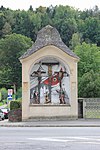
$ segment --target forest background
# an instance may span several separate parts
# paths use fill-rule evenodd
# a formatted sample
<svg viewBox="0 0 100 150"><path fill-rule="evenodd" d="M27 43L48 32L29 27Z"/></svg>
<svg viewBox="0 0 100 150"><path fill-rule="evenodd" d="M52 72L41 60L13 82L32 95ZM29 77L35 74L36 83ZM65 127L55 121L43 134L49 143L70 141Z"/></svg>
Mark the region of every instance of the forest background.
<svg viewBox="0 0 100 150"><path fill-rule="evenodd" d="M100 97L100 10L98 6L94 6L94 8L81 11L72 7L59 5L54 7L52 6L48 7L44 7L40 6L34 11L31 5L27 11L23 10L12 10L8 8L1 6L0 9L0 89L1 101L7 97L7 88L13 88L15 93L17 97L21 97L21 64L19 58L26 50L32 46L36 39L37 34L40 29L49 24L56 28L59 32L64 43L81 58L78 64L78 96L87 98L91 97Z"/></svg>

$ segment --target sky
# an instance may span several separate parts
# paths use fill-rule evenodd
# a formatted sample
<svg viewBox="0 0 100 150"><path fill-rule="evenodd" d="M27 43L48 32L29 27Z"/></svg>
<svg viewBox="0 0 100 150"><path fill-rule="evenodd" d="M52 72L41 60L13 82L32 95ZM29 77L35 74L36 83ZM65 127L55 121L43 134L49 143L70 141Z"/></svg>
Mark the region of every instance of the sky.
<svg viewBox="0 0 100 150"><path fill-rule="evenodd" d="M80 10L88 9L93 8L96 4L100 9L100 0L0 0L0 7L3 6L6 8L11 8L9 9L15 10L19 9L21 10L25 9L23 10L28 10L31 4L34 10L40 6L50 7L48 6L52 5L54 6L59 5L57 6L61 5L65 5L63 6L67 5L71 6Z"/></svg>

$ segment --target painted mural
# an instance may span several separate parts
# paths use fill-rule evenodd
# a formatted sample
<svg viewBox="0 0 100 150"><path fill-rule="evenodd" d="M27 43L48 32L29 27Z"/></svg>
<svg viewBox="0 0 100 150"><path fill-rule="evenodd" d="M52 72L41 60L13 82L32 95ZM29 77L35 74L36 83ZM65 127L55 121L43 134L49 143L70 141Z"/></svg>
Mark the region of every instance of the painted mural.
<svg viewBox="0 0 100 150"><path fill-rule="evenodd" d="M31 71L30 78L30 103L33 104L67 104L69 103L70 95L69 80L70 76L67 68L58 61L54 61L46 59L48 61L43 60L39 62L34 65Z"/></svg>

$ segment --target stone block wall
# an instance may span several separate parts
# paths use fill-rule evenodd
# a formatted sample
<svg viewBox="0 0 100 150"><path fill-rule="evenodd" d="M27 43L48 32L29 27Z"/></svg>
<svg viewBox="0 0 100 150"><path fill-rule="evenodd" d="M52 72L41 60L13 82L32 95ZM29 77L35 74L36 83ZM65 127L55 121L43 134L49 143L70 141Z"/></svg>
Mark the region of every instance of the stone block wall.
<svg viewBox="0 0 100 150"><path fill-rule="evenodd" d="M8 115L8 120L12 122L18 122L22 121L22 110L21 109L17 109L15 110L11 110Z"/></svg>

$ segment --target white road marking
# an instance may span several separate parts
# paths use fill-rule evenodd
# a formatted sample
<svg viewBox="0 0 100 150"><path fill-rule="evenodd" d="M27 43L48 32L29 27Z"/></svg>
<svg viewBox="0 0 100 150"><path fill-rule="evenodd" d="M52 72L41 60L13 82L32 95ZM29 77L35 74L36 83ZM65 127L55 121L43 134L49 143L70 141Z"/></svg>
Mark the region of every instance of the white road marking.
<svg viewBox="0 0 100 150"><path fill-rule="evenodd" d="M46 137L48 138L29 138L27 139L34 140L46 141L59 142L69 142L70 141L71 142L75 140L66 140L60 139L50 138Z"/></svg>
<svg viewBox="0 0 100 150"><path fill-rule="evenodd" d="M84 136L86 137L82 136L84 137L78 137L80 136L74 137L75 136L71 137L70 136L68 137L64 136L66 137L48 137L34 138L28 138L28 140L44 141L59 142L72 142L83 143L87 144L85 143L90 144L99 144L100 146L100 135L99 137L97 136L93 136L95 137L91 136L86 136L88 137Z"/></svg>

